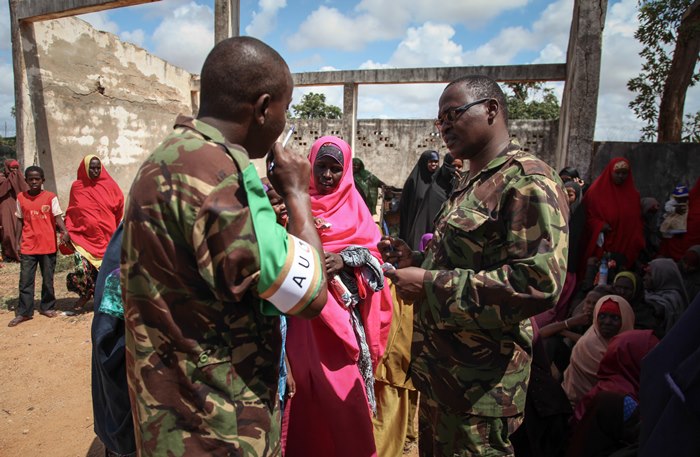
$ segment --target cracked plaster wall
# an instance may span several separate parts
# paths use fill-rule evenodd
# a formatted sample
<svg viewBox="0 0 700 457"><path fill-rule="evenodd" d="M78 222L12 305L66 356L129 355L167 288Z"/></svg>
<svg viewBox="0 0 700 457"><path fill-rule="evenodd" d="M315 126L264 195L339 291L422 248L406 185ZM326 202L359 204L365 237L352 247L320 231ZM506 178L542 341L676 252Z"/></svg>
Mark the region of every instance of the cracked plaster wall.
<svg viewBox="0 0 700 457"><path fill-rule="evenodd" d="M402 187L405 180L423 151L430 149L438 151L443 158L447 151L431 120L359 119L357 123L357 136L355 140L355 156L361 158L369 170L387 184L397 187ZM549 121L535 120L511 120L509 124L510 133L522 146L554 167L558 130L558 120ZM343 120L292 120L297 128L289 146L300 153L307 155L314 141L323 135L334 135L350 142L343 130ZM254 161L259 173L265 173L263 161Z"/></svg>
<svg viewBox="0 0 700 457"><path fill-rule="evenodd" d="M40 165L53 170L53 176L47 176L47 187L56 189L64 209L68 201L70 186L83 157L93 153L101 158L110 174L118 183L126 194L140 164L172 128L177 113L192 114L191 74L160 59L132 44L120 41L116 35L96 30L84 21L74 18L66 18L35 23L36 63L27 68L30 91L34 92L33 98L44 104L42 109L33 109L37 126L44 111L46 135L37 138L37 159ZM27 156L25 161L28 166L35 159ZM34 97L39 90L41 97Z"/></svg>

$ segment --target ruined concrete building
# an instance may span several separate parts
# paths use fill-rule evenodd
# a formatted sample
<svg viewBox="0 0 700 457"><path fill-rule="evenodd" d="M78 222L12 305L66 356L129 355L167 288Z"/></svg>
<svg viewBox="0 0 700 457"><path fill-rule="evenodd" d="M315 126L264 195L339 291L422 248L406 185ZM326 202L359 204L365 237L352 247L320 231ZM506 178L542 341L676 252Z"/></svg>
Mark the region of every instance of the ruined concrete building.
<svg viewBox="0 0 700 457"><path fill-rule="evenodd" d="M110 173L126 193L140 163L170 130L176 114L196 112L199 86L197 77L105 32L99 31L71 15L145 2L141 0L11 0L11 10L17 115L18 156L24 166L36 163L45 169L48 189L56 191L64 205L80 159L91 152L102 157ZM413 120L357 119L358 87L365 84L444 83L464 74L484 73L501 82L566 81L560 121L512 121L511 130L523 145L557 168L568 162L587 172L592 152L600 62L601 35L607 3L576 0L574 9L567 63L539 65L339 71L294 74L296 86L341 85L344 91L343 119L298 122L293 144L305 153L316 138L326 134L334 134L347 140L370 169L388 184L400 186L421 152L427 149L445 150L431 120ZM238 6L236 0L216 0L216 40L237 34Z"/></svg>

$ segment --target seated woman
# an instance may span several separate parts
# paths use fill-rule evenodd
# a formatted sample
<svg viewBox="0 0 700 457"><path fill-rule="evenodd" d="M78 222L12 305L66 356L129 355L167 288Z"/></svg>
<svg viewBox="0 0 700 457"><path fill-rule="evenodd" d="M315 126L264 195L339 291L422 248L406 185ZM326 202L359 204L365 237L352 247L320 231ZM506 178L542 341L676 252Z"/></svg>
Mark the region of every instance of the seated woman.
<svg viewBox="0 0 700 457"><path fill-rule="evenodd" d="M582 456L611 455L622 448L632 451L638 447L640 416L638 409L642 359L654 348L659 341L650 330L632 330L618 335L612 339L598 369L598 381L577 405L575 412L576 425L573 430L573 434L569 447L568 456Z"/></svg>
<svg viewBox="0 0 700 457"><path fill-rule="evenodd" d="M600 298L611 293L609 286L597 286L586 294L584 298L572 311L571 315L546 325L539 329L538 333L543 342L549 358L555 366L559 374L556 376L559 380L561 375L568 366L571 353L571 346L576 343L591 325L593 312L595 305Z"/></svg>
<svg viewBox="0 0 700 457"><path fill-rule="evenodd" d="M700 295L700 245L694 245L689 248L678 263L679 270L684 281L685 288L690 302L692 302L699 293Z"/></svg>
<svg viewBox="0 0 700 457"><path fill-rule="evenodd" d="M325 253L329 292L327 304L319 316L311 321L289 317L286 348L296 383L296 393L288 402L287 411L289 422L286 431L285 455L289 457L308 456L377 456L373 433L372 416L376 408L374 401L373 372L386 347L392 314L392 298L380 267L380 255L376 247L381 235L353 182L350 146L339 138L328 136L318 139L311 148L309 159L312 164L312 179L309 190L313 211Z"/></svg>
<svg viewBox="0 0 700 457"><path fill-rule="evenodd" d="M103 166L99 158L94 155L88 155L80 163L77 173L77 179L71 186L69 203L66 213L65 224L70 236L69 245L60 247L64 254L74 251L75 271L67 275L67 289L78 294L79 298L75 305L76 311L82 308L94 294L95 280L108 244L123 216L124 199L122 191Z"/></svg>
<svg viewBox="0 0 700 457"><path fill-rule="evenodd" d="M645 329L653 330L657 324L656 319L653 312L653 308L646 304L644 300L644 289L642 283L642 279L635 273L631 271L620 271L614 276L613 285L614 293L628 301L634 311L635 317L634 329L647 330Z"/></svg>
<svg viewBox="0 0 700 457"><path fill-rule="evenodd" d="M645 291L644 298L645 304L652 308L656 320L655 333L660 339L673 327L687 307L689 302L685 289L683 280L677 265L672 259L660 258L651 261L645 270L644 283Z"/></svg>
<svg viewBox="0 0 700 457"><path fill-rule="evenodd" d="M598 366L607 348L610 339L620 333L634 329L634 313L628 302L621 297L614 295L607 295L600 298L596 304L593 314L593 324L578 341L573 349L569 366L564 373L564 379L562 386L573 407L596 383Z"/></svg>

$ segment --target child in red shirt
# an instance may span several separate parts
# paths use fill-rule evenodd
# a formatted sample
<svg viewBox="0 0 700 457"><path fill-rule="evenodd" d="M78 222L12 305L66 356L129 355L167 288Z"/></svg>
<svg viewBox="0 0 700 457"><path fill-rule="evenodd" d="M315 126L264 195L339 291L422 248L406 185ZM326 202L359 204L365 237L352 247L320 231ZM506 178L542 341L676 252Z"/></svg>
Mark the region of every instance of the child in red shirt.
<svg viewBox="0 0 700 457"><path fill-rule="evenodd" d="M16 315L7 326L12 327L33 318L35 278L37 263L41 270L43 280L39 313L47 317L55 317L59 313L54 309L55 303L54 286L53 282L57 248L56 229L57 225L64 240L68 240L68 234L61 216L62 212L56 194L41 189L45 180L43 170L36 166L30 166L25 171L25 179L30 189L17 196L17 244L20 256L19 304L16 309Z"/></svg>

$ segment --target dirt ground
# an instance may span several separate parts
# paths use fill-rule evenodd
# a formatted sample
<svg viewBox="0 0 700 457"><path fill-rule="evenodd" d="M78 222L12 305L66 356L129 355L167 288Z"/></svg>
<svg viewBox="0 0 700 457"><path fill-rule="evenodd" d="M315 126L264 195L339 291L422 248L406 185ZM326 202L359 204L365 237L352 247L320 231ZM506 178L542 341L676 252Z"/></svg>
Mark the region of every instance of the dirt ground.
<svg viewBox="0 0 700 457"><path fill-rule="evenodd" d="M33 319L10 329L7 324L13 317L18 297L19 263L3 263L0 269L0 457L48 456L55 457L103 457L105 448L93 432L93 417L90 384L90 361L91 355L90 328L92 320L92 302L88 303L89 310L75 315L69 315L77 296L65 289L66 269L61 267L67 263L60 260L54 280L58 310L64 311L56 318L47 318L35 312ZM40 275L37 272L36 297L38 303L41 284ZM405 456L416 457L418 449L414 448Z"/></svg>
<svg viewBox="0 0 700 457"><path fill-rule="evenodd" d="M3 263L0 269L0 351L0 457L32 456L81 457L99 457L104 455L104 448L93 432L93 419L90 389L90 366L91 348L90 339L91 311L71 316L63 314L51 319L35 313L32 320L11 328L6 325L15 316L12 310L18 301L19 263ZM70 311L77 296L65 289L65 271L57 271L54 280L57 299L57 310ZM40 274L37 274L37 301L41 285Z"/></svg>

